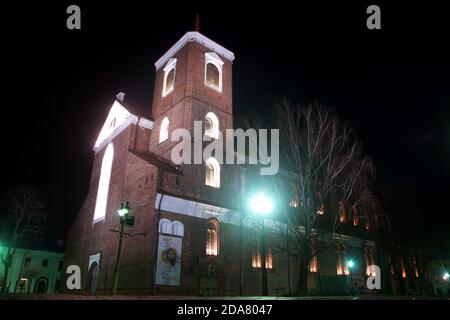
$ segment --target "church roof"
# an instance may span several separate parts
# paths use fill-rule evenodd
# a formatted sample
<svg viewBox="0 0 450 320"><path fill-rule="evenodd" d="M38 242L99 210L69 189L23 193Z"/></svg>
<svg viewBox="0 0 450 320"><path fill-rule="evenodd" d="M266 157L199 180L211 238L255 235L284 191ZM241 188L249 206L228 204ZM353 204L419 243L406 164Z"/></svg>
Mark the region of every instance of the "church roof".
<svg viewBox="0 0 450 320"><path fill-rule="evenodd" d="M144 109L131 105L125 101L119 101L120 104L125 108L132 114L140 118L142 117L153 121L153 116L151 112L148 108Z"/></svg>
<svg viewBox="0 0 450 320"><path fill-rule="evenodd" d="M196 31L188 32L166 52L155 64L156 70L158 70L167 63L170 58L171 58L182 48L189 42L196 42L200 44L219 55L228 60L232 63L235 58L234 53L223 47L217 43Z"/></svg>

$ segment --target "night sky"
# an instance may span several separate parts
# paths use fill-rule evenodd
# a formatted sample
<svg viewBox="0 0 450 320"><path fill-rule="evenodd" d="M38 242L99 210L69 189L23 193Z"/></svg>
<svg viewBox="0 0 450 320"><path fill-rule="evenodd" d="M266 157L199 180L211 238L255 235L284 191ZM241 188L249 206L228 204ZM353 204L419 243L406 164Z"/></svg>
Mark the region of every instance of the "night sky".
<svg viewBox="0 0 450 320"><path fill-rule="evenodd" d="M366 152L374 159L378 177L376 190L394 225L397 241L410 245L437 237L442 241L450 241L450 9L442 4L429 5L429 1L397 3L397 7L376 1L350 4L340 1L293 5L277 1L270 4L221 1L214 5L210 2L199 6L202 33L235 53L233 84L234 119L255 113L265 114L268 119L276 117L271 111L274 104L284 96L296 103L308 103L315 100L336 108L340 116L354 124ZM154 62L193 26L197 3L155 5L150 2L98 2L96 6L86 1L61 2L52 4L41 1L2 9L3 88L2 93L2 192L18 183L25 182L37 185L44 195L49 212L50 237L63 239L87 193L94 153L92 148L117 92L127 92L126 101L150 114L155 73ZM66 7L71 4L80 4L82 15L82 29L71 31L66 28ZM381 8L382 29L373 31L366 28L366 9L369 4L378 4Z"/></svg>

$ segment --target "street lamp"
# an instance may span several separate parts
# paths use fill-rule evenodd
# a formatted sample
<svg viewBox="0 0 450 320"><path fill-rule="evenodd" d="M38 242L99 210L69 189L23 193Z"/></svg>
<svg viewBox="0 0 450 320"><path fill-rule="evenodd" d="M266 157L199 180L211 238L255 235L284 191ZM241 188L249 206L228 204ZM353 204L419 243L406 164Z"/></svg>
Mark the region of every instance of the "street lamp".
<svg viewBox="0 0 450 320"><path fill-rule="evenodd" d="M446 282L448 279L449 281L450 275L448 272L445 272L443 276L443 278Z"/></svg>
<svg viewBox="0 0 450 320"><path fill-rule="evenodd" d="M125 207L123 203L121 203L121 208L117 211L120 219L120 231L112 230L110 231L120 233L118 249L115 265L113 283L112 294L115 295L117 294L118 283L119 281L119 276L120 260L122 249L122 245L124 234L124 230L125 226L134 226L134 216L129 215L130 210L129 206L129 202L126 202Z"/></svg>
<svg viewBox="0 0 450 320"><path fill-rule="evenodd" d="M351 292L353 295L354 291L353 283L353 279L352 274L353 276L352 270L354 267L355 266L355 262L351 259L349 259L346 263L347 266L349 270L350 276L351 288Z"/></svg>
<svg viewBox="0 0 450 320"><path fill-rule="evenodd" d="M267 297L268 293L267 273L266 262L266 248L264 216L268 214L272 211L273 207L272 202L270 198L263 194L259 194L255 196L250 200L250 205L253 212L261 216L261 222L262 226L261 231L261 260L262 282L262 295Z"/></svg>

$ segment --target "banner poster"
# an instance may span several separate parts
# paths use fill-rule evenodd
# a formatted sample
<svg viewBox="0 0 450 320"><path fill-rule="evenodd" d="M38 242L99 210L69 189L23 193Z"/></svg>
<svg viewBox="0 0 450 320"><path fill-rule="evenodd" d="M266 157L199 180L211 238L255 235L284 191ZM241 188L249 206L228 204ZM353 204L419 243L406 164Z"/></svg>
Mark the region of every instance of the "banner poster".
<svg viewBox="0 0 450 320"><path fill-rule="evenodd" d="M156 285L165 285L178 286L180 282L181 257L182 245L182 238L168 235L159 235L158 250L157 262L156 277Z"/></svg>

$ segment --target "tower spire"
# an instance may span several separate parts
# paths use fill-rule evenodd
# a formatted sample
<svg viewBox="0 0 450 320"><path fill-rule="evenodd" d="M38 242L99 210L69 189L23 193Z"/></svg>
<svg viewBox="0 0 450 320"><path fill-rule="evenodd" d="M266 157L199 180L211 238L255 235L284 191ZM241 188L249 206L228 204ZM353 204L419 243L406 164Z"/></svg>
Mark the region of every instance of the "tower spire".
<svg viewBox="0 0 450 320"><path fill-rule="evenodd" d="M194 31L199 32L200 32L200 18L198 10L197 10L195 18L195 22Z"/></svg>

